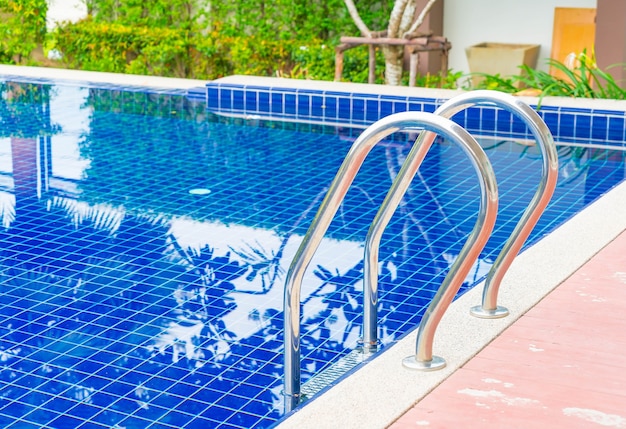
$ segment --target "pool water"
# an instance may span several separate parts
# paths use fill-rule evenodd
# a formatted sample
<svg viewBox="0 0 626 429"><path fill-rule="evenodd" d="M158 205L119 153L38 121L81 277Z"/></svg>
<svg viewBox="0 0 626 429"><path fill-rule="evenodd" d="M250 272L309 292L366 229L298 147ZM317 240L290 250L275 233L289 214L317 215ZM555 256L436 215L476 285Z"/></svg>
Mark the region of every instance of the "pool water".
<svg viewBox="0 0 626 429"><path fill-rule="evenodd" d="M187 98L183 93L7 82L0 84L0 220L0 426L7 428L267 428L283 417L282 378L282 303L285 274L329 184L360 129L230 118L207 113L204 103ZM474 225L479 202L478 184L473 168L460 149L441 139L434 145L384 235L380 253L380 321L383 349L417 326L425 310ZM363 242L371 221L416 136L400 133L379 144L370 154L331 226L303 282L302 375L304 383L355 348L361 327ZM539 184L541 162L536 148L526 142L481 139L496 172L501 200L496 230L463 287L463 291L482 280ZM624 179L624 152L566 146L560 148L560 181L551 204L532 234L533 243Z"/></svg>

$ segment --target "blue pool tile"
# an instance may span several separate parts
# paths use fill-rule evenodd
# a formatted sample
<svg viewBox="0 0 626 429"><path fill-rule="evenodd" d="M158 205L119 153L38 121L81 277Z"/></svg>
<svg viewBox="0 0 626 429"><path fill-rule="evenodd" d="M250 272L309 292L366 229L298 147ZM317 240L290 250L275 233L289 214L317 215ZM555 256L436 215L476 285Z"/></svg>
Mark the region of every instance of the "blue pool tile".
<svg viewBox="0 0 626 429"><path fill-rule="evenodd" d="M392 102L393 106L393 113L397 113L404 112L408 110L408 103L405 101L394 101Z"/></svg>
<svg viewBox="0 0 626 429"><path fill-rule="evenodd" d="M513 115L509 112L501 109L496 112L497 120L496 124L498 132L510 133L512 130Z"/></svg>
<svg viewBox="0 0 626 429"><path fill-rule="evenodd" d="M559 116L558 113L554 112L549 112L547 111L541 114L542 118L553 135L557 135L558 131Z"/></svg>
<svg viewBox="0 0 626 429"><path fill-rule="evenodd" d="M562 112L571 113L577 115L581 113L588 113L590 109L586 108L567 107L561 109Z"/></svg>
<svg viewBox="0 0 626 429"><path fill-rule="evenodd" d="M539 109L537 109L537 105L531 105L534 109L539 111L540 114L543 114L545 112L557 112L561 110L562 110L562 108L558 106L554 106L544 105L542 104Z"/></svg>
<svg viewBox="0 0 626 429"><path fill-rule="evenodd" d="M246 85L242 86L241 85L237 86L240 88L244 88L247 91L253 91L255 92L264 91L266 92L270 90L270 88L266 86L250 85ZM232 86L235 87L235 85Z"/></svg>
<svg viewBox="0 0 626 429"><path fill-rule="evenodd" d="M270 113L271 103L270 95L269 91L260 91L256 94L258 94L258 111L264 113Z"/></svg>
<svg viewBox="0 0 626 429"><path fill-rule="evenodd" d="M125 413L110 409L105 409L91 418L94 422L102 424L106 424L112 422L116 422L115 425L119 422L123 421L127 416Z"/></svg>
<svg viewBox="0 0 626 429"><path fill-rule="evenodd" d="M62 412L57 411L46 408L38 408L25 415L21 416L14 416L21 419L35 423L40 422L51 422L50 427L68 427L75 428L80 422L80 418L72 417L65 421ZM24 403L36 403L37 398L33 395L26 395L28 397L20 398L20 401ZM34 396L32 398L28 396ZM50 405L49 403L45 405Z"/></svg>
<svg viewBox="0 0 626 429"><path fill-rule="evenodd" d="M318 96L323 96L325 92L326 91L315 89L298 89L297 92L299 94L307 94L313 96L313 95Z"/></svg>
<svg viewBox="0 0 626 429"><path fill-rule="evenodd" d="M380 117L380 107L378 99L366 99L365 111L366 115L365 119L369 122L373 122L377 121Z"/></svg>
<svg viewBox="0 0 626 429"><path fill-rule="evenodd" d="M592 127L591 136L592 139L602 140L606 140L608 135L608 120L606 116L593 116L591 126Z"/></svg>
<svg viewBox="0 0 626 429"><path fill-rule="evenodd" d="M409 100L408 105L408 111L424 111L424 103Z"/></svg>
<svg viewBox="0 0 626 429"><path fill-rule="evenodd" d="M624 116L626 113L622 111L609 110L601 109L593 109L592 112L594 115L603 116Z"/></svg>
<svg viewBox="0 0 626 429"><path fill-rule="evenodd" d="M607 139L614 141L624 142L625 138L626 138L625 133L625 117L608 117L608 134Z"/></svg>
<svg viewBox="0 0 626 429"><path fill-rule="evenodd" d="M489 131L494 132L496 128L496 110L492 108L483 107L481 110L481 131Z"/></svg>
<svg viewBox="0 0 626 429"><path fill-rule="evenodd" d="M233 90L232 95L233 99L233 103L232 105L234 110L241 110L241 111L245 109L244 95L244 91L242 90Z"/></svg>
<svg viewBox="0 0 626 429"><path fill-rule="evenodd" d="M372 99L376 99L377 100L380 96L381 95L370 93L361 93L357 92L351 94L352 98Z"/></svg>
<svg viewBox="0 0 626 429"><path fill-rule="evenodd" d="M465 126L466 122L467 109L463 109L452 116L450 118L452 121L462 126Z"/></svg>
<svg viewBox="0 0 626 429"><path fill-rule="evenodd" d="M324 91L323 94L328 97L333 97L338 99L343 98L350 98L350 93L342 91Z"/></svg>
<svg viewBox="0 0 626 429"><path fill-rule="evenodd" d="M345 121L348 121L352 119L352 115L351 100L348 98L338 98L338 118Z"/></svg>
<svg viewBox="0 0 626 429"><path fill-rule="evenodd" d="M365 100L361 98L352 98L352 121L361 121L361 122L365 120Z"/></svg>
<svg viewBox="0 0 626 429"><path fill-rule="evenodd" d="M587 114L579 114L581 115L576 115L575 120L575 124L574 135L576 138L587 139L591 138L591 116Z"/></svg>
<svg viewBox="0 0 626 429"><path fill-rule="evenodd" d="M71 428L75 428L79 426L82 420L71 416L61 416L56 419L51 421L50 425L52 427Z"/></svg>
<svg viewBox="0 0 626 429"><path fill-rule="evenodd" d="M276 93L281 93L285 94L290 93L296 93L297 91L297 89L293 88L288 88L279 86L277 87L271 87L269 88L271 92Z"/></svg>
<svg viewBox="0 0 626 429"><path fill-rule="evenodd" d="M324 101L325 110L324 113L324 117L329 119L336 120L338 119L338 101L337 97L333 96L329 96L328 94L325 94Z"/></svg>
<svg viewBox="0 0 626 429"><path fill-rule="evenodd" d="M423 111L431 113L435 112L435 111L439 106L439 104L435 103L431 101L432 102L424 102L423 105Z"/></svg>
<svg viewBox="0 0 626 429"><path fill-rule="evenodd" d="M207 90L207 102L208 108L214 109L218 109L219 107L219 89L214 87L208 87Z"/></svg>
<svg viewBox="0 0 626 429"><path fill-rule="evenodd" d="M207 93L207 86L203 87L192 88L188 90L186 96L190 99L195 101L202 102L206 101Z"/></svg>
<svg viewBox="0 0 626 429"><path fill-rule="evenodd" d="M311 116L311 97L306 94L297 94L297 104L298 116L303 118Z"/></svg>
<svg viewBox="0 0 626 429"><path fill-rule="evenodd" d="M512 115L512 119L511 130L513 134L513 135L524 136L528 136L530 135L530 131L526 123L516 115Z"/></svg>
<svg viewBox="0 0 626 429"><path fill-rule="evenodd" d="M390 114L407 111L408 107L408 98L400 96L389 96L383 95L379 98L380 100L381 112L386 112L385 116Z"/></svg>
<svg viewBox="0 0 626 429"><path fill-rule="evenodd" d="M311 111L310 115L314 118L320 118L324 117L324 107L325 109L324 101L324 97L320 95L311 95Z"/></svg>
<svg viewBox="0 0 626 429"><path fill-rule="evenodd" d="M219 94L220 106L221 109L231 110L233 101L232 98L232 90L227 88L220 88Z"/></svg>
<svg viewBox="0 0 626 429"><path fill-rule="evenodd" d="M465 110L465 114L464 121L461 125L469 130L478 131L481 129L481 107L471 107L466 109Z"/></svg>
<svg viewBox="0 0 626 429"><path fill-rule="evenodd" d="M408 97L404 96L385 95L381 95L377 98L382 101L389 102L401 102L405 103L408 102Z"/></svg>
<svg viewBox="0 0 626 429"><path fill-rule="evenodd" d="M110 426L105 425L93 422L85 422L75 428L78 429L110 429Z"/></svg>
<svg viewBox="0 0 626 429"><path fill-rule="evenodd" d="M283 114L284 112L284 94L280 92L276 92L272 91L271 94L271 113L274 114Z"/></svg>
<svg viewBox="0 0 626 429"><path fill-rule="evenodd" d="M381 99L380 102L380 114L379 114L381 118L384 117L388 116L394 113L394 109L393 102L386 100Z"/></svg>
<svg viewBox="0 0 626 429"><path fill-rule="evenodd" d="M288 93L284 95L284 103L285 109L284 113L287 115L296 115L297 113L297 98L295 93Z"/></svg>
<svg viewBox="0 0 626 429"><path fill-rule="evenodd" d="M561 137L573 137L575 129L575 115L571 113L561 113L559 117L559 122L558 135Z"/></svg>
<svg viewBox="0 0 626 429"><path fill-rule="evenodd" d="M99 351L89 358L92 361L106 364L106 363L114 361L118 356L114 353L103 351ZM111 368L103 367L100 372L106 373L111 371Z"/></svg>

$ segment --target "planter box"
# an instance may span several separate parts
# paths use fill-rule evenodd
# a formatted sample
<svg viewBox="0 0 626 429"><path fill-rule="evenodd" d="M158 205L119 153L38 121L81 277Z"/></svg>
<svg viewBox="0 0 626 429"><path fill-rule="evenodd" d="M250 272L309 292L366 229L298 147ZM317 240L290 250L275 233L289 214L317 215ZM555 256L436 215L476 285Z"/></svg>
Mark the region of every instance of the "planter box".
<svg viewBox="0 0 626 429"><path fill-rule="evenodd" d="M534 69L536 66L540 45L524 44L509 44L485 42L465 48L471 74L472 73L484 73L492 75L498 74L502 77L507 77L521 74L520 65L526 65ZM475 75L472 79L474 86L483 79Z"/></svg>

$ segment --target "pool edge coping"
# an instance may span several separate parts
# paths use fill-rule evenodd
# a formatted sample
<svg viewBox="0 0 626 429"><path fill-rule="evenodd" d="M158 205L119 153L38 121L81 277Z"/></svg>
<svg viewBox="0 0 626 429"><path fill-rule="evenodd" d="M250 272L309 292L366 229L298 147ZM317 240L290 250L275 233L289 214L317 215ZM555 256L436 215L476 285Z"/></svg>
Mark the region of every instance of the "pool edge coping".
<svg viewBox="0 0 626 429"><path fill-rule="evenodd" d="M99 72L46 67L37 67L0 64L0 76L5 75L39 79L51 79L63 82L73 81L74 82L88 82L99 84L121 85L147 87L157 87L165 89L177 89L182 90L203 87L210 81L206 80L198 80L177 78L137 75Z"/></svg>

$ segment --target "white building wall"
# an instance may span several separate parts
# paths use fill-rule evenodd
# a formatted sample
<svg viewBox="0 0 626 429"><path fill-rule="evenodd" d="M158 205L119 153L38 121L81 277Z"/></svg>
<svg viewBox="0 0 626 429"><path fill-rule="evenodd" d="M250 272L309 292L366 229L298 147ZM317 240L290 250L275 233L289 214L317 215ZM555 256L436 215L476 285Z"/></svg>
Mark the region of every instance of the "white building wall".
<svg viewBox="0 0 626 429"><path fill-rule="evenodd" d="M470 72L465 53L465 48L482 42L537 44L541 45L537 67L547 71L546 61L550 56L554 15L554 8L559 7L570 7L593 8L597 7L597 0L444 0L444 36L448 38L452 45L449 58L449 67L455 71Z"/></svg>
<svg viewBox="0 0 626 429"><path fill-rule="evenodd" d="M86 16L87 12L87 8L83 1L79 0L48 0L47 27L50 29L54 28L58 22L69 21L74 22Z"/></svg>

